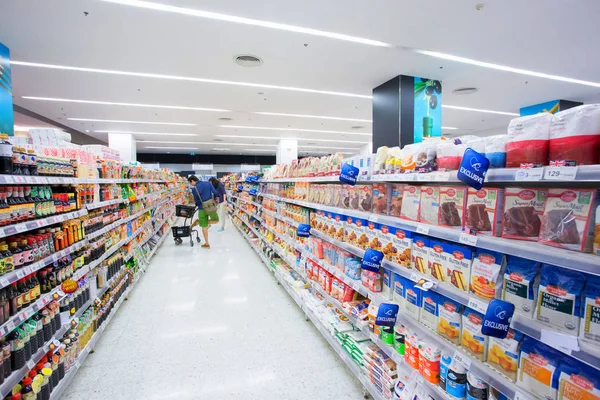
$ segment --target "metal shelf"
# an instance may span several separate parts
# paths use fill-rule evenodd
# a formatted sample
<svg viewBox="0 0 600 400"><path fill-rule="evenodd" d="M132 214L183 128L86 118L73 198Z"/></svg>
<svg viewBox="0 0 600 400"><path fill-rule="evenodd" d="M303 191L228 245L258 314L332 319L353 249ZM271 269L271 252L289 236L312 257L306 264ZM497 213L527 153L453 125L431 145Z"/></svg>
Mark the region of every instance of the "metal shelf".
<svg viewBox="0 0 600 400"><path fill-rule="evenodd" d="M79 210L63 214L58 214L41 219L28 221L4 227L0 229L0 238L2 238L40 228L72 219L87 215L87 209L81 209Z"/></svg>
<svg viewBox="0 0 600 400"><path fill-rule="evenodd" d="M135 179L113 179L91 178L59 177L34 176L18 175L0 175L0 184L70 184L101 184L124 183L142 183L146 182L151 183L165 183L170 182L165 180Z"/></svg>

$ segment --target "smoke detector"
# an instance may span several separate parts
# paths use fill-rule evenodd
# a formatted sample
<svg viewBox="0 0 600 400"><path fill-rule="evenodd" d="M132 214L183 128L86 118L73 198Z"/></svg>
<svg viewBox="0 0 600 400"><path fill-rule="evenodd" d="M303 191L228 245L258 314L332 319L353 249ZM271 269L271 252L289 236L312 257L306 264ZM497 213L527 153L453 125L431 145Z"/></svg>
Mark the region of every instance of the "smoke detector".
<svg viewBox="0 0 600 400"><path fill-rule="evenodd" d="M260 66L263 62L261 58L251 55L237 55L234 59L235 63L243 67L256 67Z"/></svg>
<svg viewBox="0 0 600 400"><path fill-rule="evenodd" d="M478 91L478 88L472 87L462 87L464 88L459 88L455 89L452 91L454 94L461 95L465 95L472 94Z"/></svg>

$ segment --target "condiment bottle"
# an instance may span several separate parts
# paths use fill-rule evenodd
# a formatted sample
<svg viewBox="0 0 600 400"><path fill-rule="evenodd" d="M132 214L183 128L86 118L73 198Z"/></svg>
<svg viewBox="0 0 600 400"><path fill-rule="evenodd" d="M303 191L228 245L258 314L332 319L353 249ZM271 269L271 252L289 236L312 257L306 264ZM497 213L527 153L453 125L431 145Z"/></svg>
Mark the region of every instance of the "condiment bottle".
<svg viewBox="0 0 600 400"><path fill-rule="evenodd" d="M9 140L9 136L6 134L0 134L0 174L13 174L13 147Z"/></svg>
<svg viewBox="0 0 600 400"><path fill-rule="evenodd" d="M36 397L32 387L32 379L28 377L22 381L23 385L23 386L21 390L22 400L35 400Z"/></svg>

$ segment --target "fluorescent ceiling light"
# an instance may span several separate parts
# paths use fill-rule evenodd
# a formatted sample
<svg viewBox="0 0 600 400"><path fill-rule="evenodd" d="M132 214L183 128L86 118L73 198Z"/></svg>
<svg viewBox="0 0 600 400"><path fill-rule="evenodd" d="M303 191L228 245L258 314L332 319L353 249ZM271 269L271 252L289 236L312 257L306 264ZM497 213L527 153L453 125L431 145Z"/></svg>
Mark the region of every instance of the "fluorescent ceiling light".
<svg viewBox="0 0 600 400"><path fill-rule="evenodd" d="M452 130L456 130L460 128L452 127L446 127L442 126L441 129Z"/></svg>
<svg viewBox="0 0 600 400"><path fill-rule="evenodd" d="M69 66L50 64L27 62L23 61L11 60L11 65L16 65L43 68L96 73L115 75L133 76L147 78L187 81L205 83L221 84L239 86L267 89L272 89L283 90L307 93L322 94L369 99L373 96L332 91L328 91L304 88L255 83L232 81L211 79L179 76L150 73L123 71Z"/></svg>
<svg viewBox="0 0 600 400"><path fill-rule="evenodd" d="M372 136L372 134L370 133L347 132L343 131L319 130L306 129L288 128L261 127L249 126L226 125L218 125L218 127L225 128L245 129L262 130L290 131L297 132L327 133L345 134L352 135Z"/></svg>
<svg viewBox="0 0 600 400"><path fill-rule="evenodd" d="M121 123L140 124L166 125L183 126L196 126L196 124L186 123L161 122L141 121L114 120L95 119L79 118L68 118L68 120L74 121L97 122Z"/></svg>
<svg viewBox="0 0 600 400"><path fill-rule="evenodd" d="M211 150L220 151L228 151L231 149L223 148L214 148Z"/></svg>
<svg viewBox="0 0 600 400"><path fill-rule="evenodd" d="M174 149L193 150L199 150L199 148L181 147L160 147L148 146L143 147L146 149Z"/></svg>
<svg viewBox="0 0 600 400"><path fill-rule="evenodd" d="M56 98L40 97L32 96L22 96L23 99L36 100L58 102L80 103L85 104L110 105L149 108L174 109L181 110L206 111L217 112L230 112L230 110L207 108L196 107L176 106L160 105L146 104L130 103L112 102L103 101L81 100L68 99Z"/></svg>
<svg viewBox="0 0 600 400"><path fill-rule="evenodd" d="M359 148L342 147L322 146L317 146L308 145L304 146L299 146L298 149L307 149L311 148L320 149L329 149L346 150L350 150L359 151Z"/></svg>
<svg viewBox="0 0 600 400"><path fill-rule="evenodd" d="M458 106L446 105L442 105L443 108L453 109L467 111L496 114L503 115L516 116L520 116L520 114L516 113L497 111L482 109L471 108ZM447 128L441 127L443 128L441 129L449 129Z"/></svg>
<svg viewBox="0 0 600 400"><path fill-rule="evenodd" d="M351 42L368 45L383 47L393 47L391 44L369 39L348 35L297 26L236 16L194 9L172 6L164 4L146 1L136 0L102 0L107 2L143 8L192 16L222 21L238 23L255 26L323 37Z"/></svg>
<svg viewBox="0 0 600 400"><path fill-rule="evenodd" d="M36 127L18 126L14 126L14 131L25 132L26 132L32 129L55 129L52 127Z"/></svg>
<svg viewBox="0 0 600 400"><path fill-rule="evenodd" d="M297 117L302 118L322 119L329 120L351 121L360 122L367 122L371 124L372 120L364 119L358 119L338 117L320 116L311 115L295 114L282 113L264 112L254 112L255 114L275 116Z"/></svg>
<svg viewBox="0 0 600 400"><path fill-rule="evenodd" d="M122 134L145 135L170 136L198 136L197 134L187 133L176 133L144 132L124 131L102 130L96 130L93 132L98 133L109 133Z"/></svg>
<svg viewBox="0 0 600 400"><path fill-rule="evenodd" d="M576 84L596 87L600 87L600 83L576 79L555 75L538 72L491 63L479 61L471 59L438 52L416 49L412 49L417 53L427 55L433 57L482 67L530 76L559 81Z"/></svg>
<svg viewBox="0 0 600 400"><path fill-rule="evenodd" d="M254 136L232 135L215 135L215 137L234 138L260 139L273 140L285 139L288 140L309 141L324 142L350 143L357 144L366 144L371 142L348 141L346 140L337 140L323 139L301 138L283 138L264 136Z"/></svg>
<svg viewBox="0 0 600 400"><path fill-rule="evenodd" d="M275 149L249 149L244 151L253 152L274 152L277 150Z"/></svg>
<svg viewBox="0 0 600 400"><path fill-rule="evenodd" d="M242 143L238 143L216 142L218 143L212 142L197 142L175 141L159 141L147 140L139 141L136 142L141 144L148 143L153 143L176 144L183 144L206 145L224 145L247 146L263 146L268 147L272 146L275 147L278 145L264 144Z"/></svg>

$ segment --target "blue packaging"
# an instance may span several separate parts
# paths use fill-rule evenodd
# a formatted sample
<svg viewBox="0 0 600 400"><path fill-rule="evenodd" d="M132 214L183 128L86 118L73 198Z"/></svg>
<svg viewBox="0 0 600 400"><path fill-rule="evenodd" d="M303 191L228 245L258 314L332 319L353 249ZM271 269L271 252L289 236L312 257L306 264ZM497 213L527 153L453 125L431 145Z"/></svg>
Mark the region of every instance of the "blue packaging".
<svg viewBox="0 0 600 400"><path fill-rule="evenodd" d="M452 362L452 356L449 354L443 352L441 356L440 363L440 381L439 385L445 392L446 390L446 384L447 374L449 369Z"/></svg>
<svg viewBox="0 0 600 400"><path fill-rule="evenodd" d="M415 283L408 279L401 277L404 281L403 285L404 289L405 297L405 312L412 317L418 321L419 320L420 312L422 305L422 290L415 286Z"/></svg>
<svg viewBox="0 0 600 400"><path fill-rule="evenodd" d="M515 311L533 319L539 282L539 277L538 272L540 268L540 263L520 257L512 256L507 256L507 264L503 281L502 299L508 302L515 304Z"/></svg>
<svg viewBox="0 0 600 400"><path fill-rule="evenodd" d="M499 152L487 153L486 151L485 155L489 160L490 161L489 168L505 168L506 164L506 152Z"/></svg>
<svg viewBox="0 0 600 400"><path fill-rule="evenodd" d="M438 304L440 299L440 295L432 290L422 291L422 309L420 315L420 319L421 323L430 329L437 331L438 323Z"/></svg>
<svg viewBox="0 0 600 400"><path fill-rule="evenodd" d="M556 399L557 389L558 389L559 363L566 358L556 350L528 336L524 336L523 342L521 348L519 362L519 368L517 376L517 385L527 389L536 394L538 398L547 399Z"/></svg>
<svg viewBox="0 0 600 400"><path fill-rule="evenodd" d="M543 263L540 274L540 282L538 290L538 299L536 313L536 319L550 325L560 332L578 336L580 321L581 301L583 289L586 281L586 277L583 273Z"/></svg>
<svg viewBox="0 0 600 400"><path fill-rule="evenodd" d="M560 363L558 377L559 381L558 385L560 392L557 398L564 399L585 399L598 398L598 393L600 390L600 375L597 370L576 360L566 359Z"/></svg>
<svg viewBox="0 0 600 400"><path fill-rule="evenodd" d="M582 313L582 319L581 336L585 339L600 345L600 318L597 316L600 316L600 277L588 275L586 285L583 293L581 315Z"/></svg>

